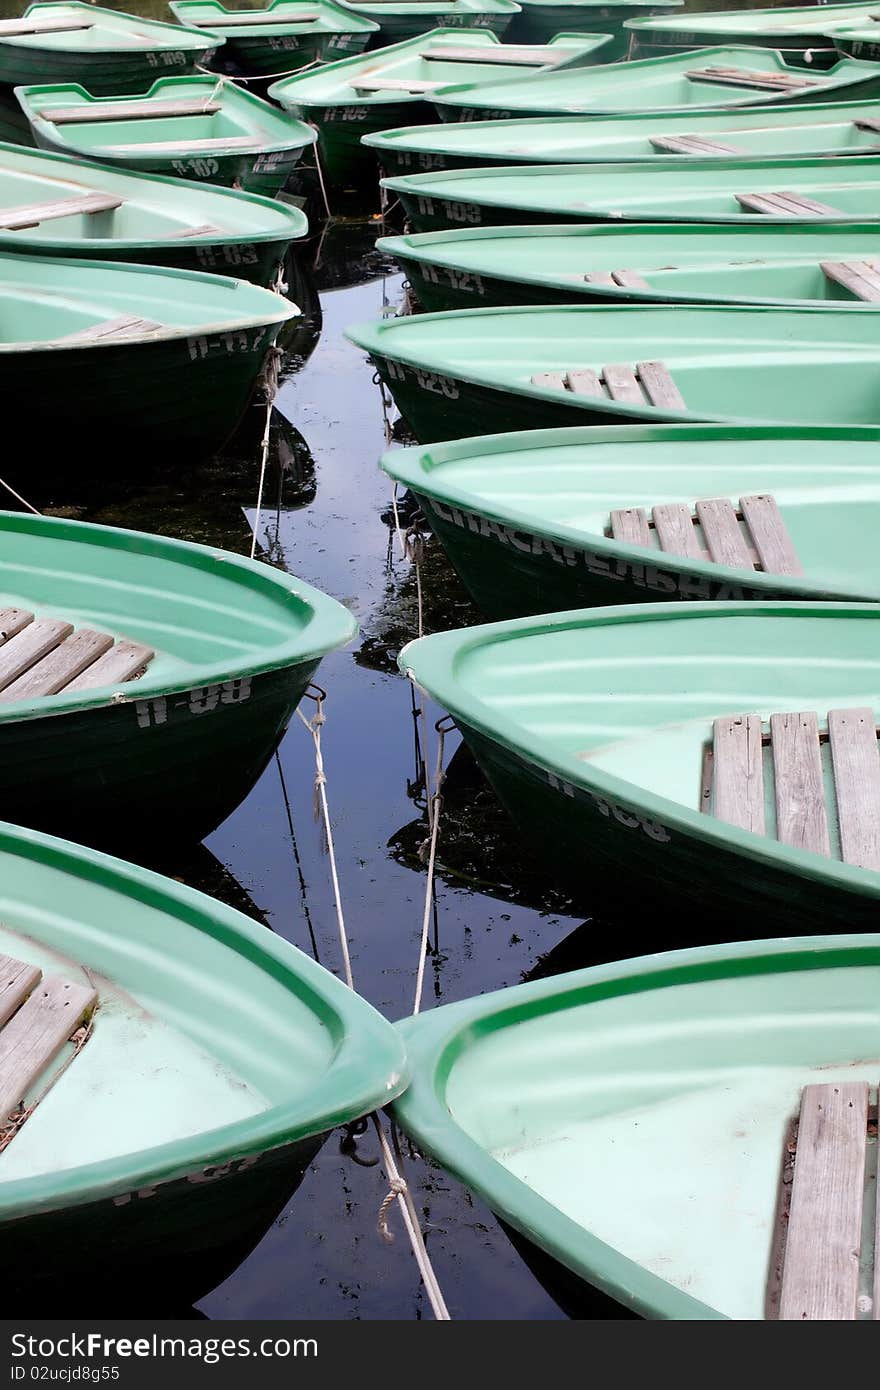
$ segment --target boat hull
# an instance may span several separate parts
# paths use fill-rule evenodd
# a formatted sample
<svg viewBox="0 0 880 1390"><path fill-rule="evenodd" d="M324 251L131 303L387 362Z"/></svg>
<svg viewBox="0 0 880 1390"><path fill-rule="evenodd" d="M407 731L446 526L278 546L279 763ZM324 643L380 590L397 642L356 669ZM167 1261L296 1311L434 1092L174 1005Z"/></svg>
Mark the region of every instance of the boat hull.
<svg viewBox="0 0 880 1390"><path fill-rule="evenodd" d="M571 3L559 0L549 3L532 3L528 0L520 0L521 13L514 16L507 34L507 41L520 44L545 43L558 33L584 30L605 32L613 37L613 42L603 50L603 61L612 61L626 56L629 45L629 35L623 23L634 14L645 15L664 14L677 8L676 4L656 4L637 8L612 4L600 6L580 4L575 0Z"/></svg>
<svg viewBox="0 0 880 1390"><path fill-rule="evenodd" d="M270 672L139 701L134 686L124 700L59 716L25 719L0 725L0 781L4 789L4 809L18 824L70 837L97 848L137 853L150 847L179 841L198 842L221 824L250 791L274 752L319 663L315 658Z"/></svg>
<svg viewBox="0 0 880 1390"><path fill-rule="evenodd" d="M170 49L166 46L149 49L87 53L81 50L75 53L0 42L0 82L8 87L57 81L79 83L94 95L143 93L159 76L181 76L195 71L216 50L216 40L212 35L203 48Z"/></svg>
<svg viewBox="0 0 880 1390"><path fill-rule="evenodd" d="M407 5L406 10L395 11L393 5L382 5L380 14L378 6L363 7L352 5L353 11L380 23L380 31L372 35L368 46L371 50L384 47L413 38L437 28L459 28L489 30L499 36L504 34L513 16L514 11L485 12L453 10L448 11L430 4L419 5L419 12L413 13L416 7Z"/></svg>
<svg viewBox="0 0 880 1390"><path fill-rule="evenodd" d="M152 1315L183 1316L190 1305L228 1277L256 1245L298 1187L325 1136L321 1135L214 1165L207 1164L173 1180L106 1198L7 1220L0 1225L3 1237L19 1256L6 1272L4 1296L9 1315L28 1316Z"/></svg>
<svg viewBox="0 0 880 1390"><path fill-rule="evenodd" d="M213 67L265 78L297 71L316 62L325 63L355 56L363 51L371 35L371 29L346 31L319 30L312 33L291 33L268 37L255 34L227 37L223 47L216 55Z"/></svg>
<svg viewBox="0 0 880 1390"><path fill-rule="evenodd" d="M608 297L590 293L588 286L574 290L489 276L483 270L479 274L459 271L453 267L415 260L398 254L396 258L421 305L429 312L496 306L500 307L563 304L608 304ZM643 301L637 290L628 293L627 302L636 303ZM651 302L650 295L643 302Z"/></svg>
<svg viewBox="0 0 880 1390"><path fill-rule="evenodd" d="M214 272L269 287L275 282L291 243L289 237L252 242L245 240L195 243L191 238L181 238L158 244L135 245L117 242L109 242L105 253L97 240L90 240L86 250L72 242L62 245L34 241L21 248L29 253L71 259L81 259L85 254L90 261L120 262L185 270Z"/></svg>
<svg viewBox="0 0 880 1390"><path fill-rule="evenodd" d="M373 150L361 144L361 137L384 130L395 124L426 123L437 119L432 105L426 102L401 101L374 105L364 105L336 103L324 106L294 106L289 109L300 118L314 124L318 132L318 148L325 180L334 186L376 184L376 158Z"/></svg>
<svg viewBox="0 0 880 1390"><path fill-rule="evenodd" d="M687 929L694 941L766 936L770 929L779 936L827 933L830 921L839 932L870 932L877 927L877 897L792 872L792 868L758 860L644 816L636 805L610 801L563 781L543 766L530 762L461 720L453 713L458 728L528 846L543 857L584 906L609 912L645 914L647 902L661 932L665 921Z"/></svg>

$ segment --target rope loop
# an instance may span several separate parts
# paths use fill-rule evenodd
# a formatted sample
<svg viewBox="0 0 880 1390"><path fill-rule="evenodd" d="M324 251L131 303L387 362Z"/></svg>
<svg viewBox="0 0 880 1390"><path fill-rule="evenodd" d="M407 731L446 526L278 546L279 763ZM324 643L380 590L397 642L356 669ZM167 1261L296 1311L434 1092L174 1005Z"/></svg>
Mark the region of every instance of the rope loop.
<svg viewBox="0 0 880 1390"><path fill-rule="evenodd" d="M392 1206L397 1199L408 1193L407 1183L400 1177L389 1178L389 1190L380 1206L377 1218L377 1230L382 1239L389 1244L394 1242L395 1236L388 1223L388 1215Z"/></svg>

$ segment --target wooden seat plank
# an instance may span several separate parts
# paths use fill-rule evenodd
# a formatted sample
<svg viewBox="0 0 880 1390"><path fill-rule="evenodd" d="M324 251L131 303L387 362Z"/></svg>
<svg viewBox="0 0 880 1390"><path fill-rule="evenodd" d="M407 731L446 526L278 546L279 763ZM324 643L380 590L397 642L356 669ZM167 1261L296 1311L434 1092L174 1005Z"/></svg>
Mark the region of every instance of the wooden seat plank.
<svg viewBox="0 0 880 1390"><path fill-rule="evenodd" d="M857 1310L868 1110L868 1085L863 1082L812 1085L803 1089L783 1269L779 1317L783 1320L855 1320Z"/></svg>
<svg viewBox="0 0 880 1390"><path fill-rule="evenodd" d="M124 200L119 196L102 192L87 192L82 194L45 202L9 208L0 208L0 230L19 230L38 225L42 222L80 214L89 215L115 210L121 206Z"/></svg>
<svg viewBox="0 0 880 1390"><path fill-rule="evenodd" d="M636 272L628 269L612 270L612 279L618 286L628 288L649 289L650 287L646 281Z"/></svg>
<svg viewBox="0 0 880 1390"><path fill-rule="evenodd" d="M43 1071L55 1058L96 1004L98 995L93 987L63 980L55 975L45 978L0 1032L0 1125L8 1120Z"/></svg>
<svg viewBox="0 0 880 1390"><path fill-rule="evenodd" d="M865 261L853 261L851 262L820 262L820 268L829 279L841 285L852 293L856 298L868 302L880 302L880 267Z"/></svg>
<svg viewBox="0 0 880 1390"><path fill-rule="evenodd" d="M771 716L771 744L774 768L777 838L781 843L829 856L830 848L817 718L813 712L775 714Z"/></svg>
<svg viewBox="0 0 880 1390"><path fill-rule="evenodd" d="M560 372L545 372L531 376L531 384L541 387L565 391L567 389L565 373Z"/></svg>
<svg viewBox="0 0 880 1390"><path fill-rule="evenodd" d="M33 621L33 614L25 610L13 607L0 609L0 646L14 637Z"/></svg>
<svg viewBox="0 0 880 1390"><path fill-rule="evenodd" d="M42 697L59 692L113 646L113 638L108 634L80 628L0 692L0 703L21 699Z"/></svg>
<svg viewBox="0 0 880 1390"><path fill-rule="evenodd" d="M696 509L712 562L739 568L754 569L754 562L739 525L735 509L728 498L697 500Z"/></svg>
<svg viewBox="0 0 880 1390"><path fill-rule="evenodd" d="M68 343L74 341L98 341L109 338L118 338L124 336L137 336L165 327L161 323L134 315L121 315L115 318L98 322L64 336L54 341Z"/></svg>
<svg viewBox="0 0 880 1390"><path fill-rule="evenodd" d="M687 405L663 361L638 362L636 371L649 401L656 407L674 410L685 410Z"/></svg>
<svg viewBox="0 0 880 1390"><path fill-rule="evenodd" d="M284 15L259 12L242 12L238 14L228 13L219 19L187 17L187 26L218 30L234 27L248 27L265 25L284 26L312 23L320 19L320 12L310 10L292 14L286 12Z"/></svg>
<svg viewBox="0 0 880 1390"><path fill-rule="evenodd" d="M212 224L200 224L195 226L185 228L172 232L168 233L169 239L180 239L213 234L225 234L223 229Z"/></svg>
<svg viewBox="0 0 880 1390"><path fill-rule="evenodd" d="M613 401L635 404L645 406L645 398L634 371L628 365L606 365L603 371L603 378L609 395Z"/></svg>
<svg viewBox="0 0 880 1390"><path fill-rule="evenodd" d="M56 33L86 30L94 28L94 21L78 16L35 16L0 20L0 38L20 37L45 33Z"/></svg>
<svg viewBox="0 0 880 1390"><path fill-rule="evenodd" d="M713 726L713 813L716 818L739 828L761 834L765 833L764 787L761 719L754 714L716 719Z"/></svg>
<svg viewBox="0 0 880 1390"><path fill-rule="evenodd" d="M587 273L584 277L585 281L593 285L613 286L615 282L610 271L604 271L598 270Z"/></svg>
<svg viewBox="0 0 880 1390"><path fill-rule="evenodd" d="M448 80L402 79L376 77L374 78L358 78L352 79L351 86L357 91L368 92L396 91L416 93L432 91L449 84Z"/></svg>
<svg viewBox="0 0 880 1390"><path fill-rule="evenodd" d="M845 863L868 869L880 869L880 752L878 748L875 716L870 708L829 710L828 725L831 748L842 857Z"/></svg>
<svg viewBox="0 0 880 1390"><path fill-rule="evenodd" d="M688 70L685 75L689 81L703 81L715 84L748 87L763 90L795 91L823 85L822 83L810 78L796 76L792 74L723 67L710 67L702 69Z"/></svg>
<svg viewBox="0 0 880 1390"><path fill-rule="evenodd" d="M782 515L775 500L770 494L758 494L741 497L740 508L750 533L761 567L766 573L795 576L804 573Z"/></svg>
<svg viewBox="0 0 880 1390"><path fill-rule="evenodd" d="M650 530L646 513L642 508L613 509L610 519L611 532L614 539L626 543L642 547L651 547Z"/></svg>
<svg viewBox="0 0 880 1390"><path fill-rule="evenodd" d="M692 155L740 155L746 153L742 148L695 135L661 136L650 137L650 143L655 149L672 153Z"/></svg>
<svg viewBox="0 0 880 1390"><path fill-rule="evenodd" d="M127 682L146 669L155 654L149 646L122 639L65 686L65 694L78 691Z"/></svg>
<svg viewBox="0 0 880 1390"><path fill-rule="evenodd" d="M174 153L207 152L215 150L256 150L262 148L263 142L255 136L242 135L233 137L215 137L196 139L181 138L177 140L106 145L103 147L105 153L115 153L136 152L154 154Z"/></svg>
<svg viewBox="0 0 880 1390"><path fill-rule="evenodd" d="M197 99L121 101L44 108L38 112L40 118L54 125L97 123L121 120L156 119L173 117L177 118L215 114L223 108L218 100Z"/></svg>
<svg viewBox="0 0 880 1390"><path fill-rule="evenodd" d="M790 191L735 194L736 201L745 209L768 215L842 217L844 213L832 206Z"/></svg>
<svg viewBox="0 0 880 1390"><path fill-rule="evenodd" d="M690 509L687 505L679 503L670 503L653 506L652 517L662 551L675 555L697 559L705 558L694 528Z"/></svg>
<svg viewBox="0 0 880 1390"><path fill-rule="evenodd" d="M477 62L483 63L502 62L506 65L539 66L554 65L569 55L570 51L550 48L507 45L500 49L495 45L451 45L429 47L419 53L419 57L428 61Z"/></svg>
<svg viewBox="0 0 880 1390"><path fill-rule="evenodd" d="M68 622L52 619L37 619L31 623L16 637L6 642L0 649L0 690L2 690L61 643L73 630L73 626Z"/></svg>
<svg viewBox="0 0 880 1390"><path fill-rule="evenodd" d="M575 395L606 398L600 379L596 372L588 368L582 368L571 371L566 374L566 382L569 390Z"/></svg>
<svg viewBox="0 0 880 1390"><path fill-rule="evenodd" d="M6 1022L28 997L41 979L41 970L35 966L5 955L0 955L0 1028Z"/></svg>

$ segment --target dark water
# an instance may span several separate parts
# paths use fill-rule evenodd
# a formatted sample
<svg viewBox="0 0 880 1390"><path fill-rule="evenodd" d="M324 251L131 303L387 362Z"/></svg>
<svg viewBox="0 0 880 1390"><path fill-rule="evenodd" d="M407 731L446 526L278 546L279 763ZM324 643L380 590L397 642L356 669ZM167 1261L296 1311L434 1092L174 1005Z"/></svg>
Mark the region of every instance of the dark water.
<svg viewBox="0 0 880 1390"><path fill-rule="evenodd" d="M401 279L375 252L376 220L346 220L317 235L297 256L302 270L291 291L308 313L288 338L259 541L267 558L347 604L359 619L360 635L351 648L324 661L318 677L328 691L324 752L356 987L391 1020L411 1012L425 880L417 850L426 833L409 686L396 670L396 652L418 631L414 575L396 547L390 513L390 483L376 465L386 443L379 394L362 352L343 340L345 326L386 312L401 301ZM440 847L432 951L426 980L425 1007L652 946L633 929L583 920L587 909L570 905L529 856L455 735L447 743L448 778ZM330 1136L286 1210L239 1270L201 1302L199 1312L209 1317L419 1318L431 1316L404 1233L388 1246L376 1233L376 1215L386 1191L369 1134L351 1155L338 1132ZM166 869L249 912L338 974L340 958L327 861L313 816L311 743L295 720L277 756L245 803L200 851L186 850ZM115 479L91 487L76 476L33 497L49 511L248 550L257 486L256 418L224 457L203 468L133 476L126 470L123 440ZM565 1315L522 1261L490 1213L440 1169L420 1160L409 1164L409 1177L440 1281L454 1318L553 1319ZM478 620L439 549L429 543L423 567L427 632ZM157 1312L155 1290L132 1288L132 1314ZM120 6L165 18L163 6L141 0ZM18 13L19 6L0 0L0 14Z"/></svg>

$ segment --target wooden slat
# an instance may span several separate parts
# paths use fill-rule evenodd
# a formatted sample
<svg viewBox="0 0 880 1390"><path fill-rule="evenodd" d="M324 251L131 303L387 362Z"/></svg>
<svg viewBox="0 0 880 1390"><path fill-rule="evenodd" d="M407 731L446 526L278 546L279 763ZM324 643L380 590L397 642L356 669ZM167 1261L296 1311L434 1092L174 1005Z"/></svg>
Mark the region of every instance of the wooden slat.
<svg viewBox="0 0 880 1390"><path fill-rule="evenodd" d="M265 25L284 26L313 23L321 17L319 11L302 11L297 13L272 14L268 12L243 12L239 14L227 13L215 19L207 18L187 18L186 23L188 27L198 27L215 30L221 30L233 27L248 27Z"/></svg>
<svg viewBox="0 0 880 1390"><path fill-rule="evenodd" d="M612 400L620 402L627 402L641 406L645 406L645 399L634 372L630 366L616 364L605 366L603 370L603 378L609 394Z"/></svg>
<svg viewBox="0 0 880 1390"><path fill-rule="evenodd" d="M212 224L200 224L192 227L187 227L167 234L170 239L181 239L212 234L221 234L225 230Z"/></svg>
<svg viewBox="0 0 880 1390"><path fill-rule="evenodd" d="M396 91L416 93L436 90L445 85L449 85L448 80L399 79L375 77L376 78L353 78L350 85L357 91L369 92Z"/></svg>
<svg viewBox="0 0 880 1390"><path fill-rule="evenodd" d="M613 286L615 282L610 271L604 271L598 270L587 273L584 277L586 282L595 285Z"/></svg>
<svg viewBox="0 0 880 1390"><path fill-rule="evenodd" d="M108 338L118 338L122 336L137 336L165 327L159 322L132 315L121 315L115 318L99 322L63 336L55 341L68 343L74 341L98 341Z"/></svg>
<svg viewBox="0 0 880 1390"><path fill-rule="evenodd" d="M615 509L611 514L610 520L612 536L616 540L638 546L647 547L651 545L650 532L646 512L640 508Z"/></svg>
<svg viewBox="0 0 880 1390"><path fill-rule="evenodd" d="M652 518L662 550L670 554L697 559L703 559L703 552L698 540L694 527L690 509L687 505L679 503L668 503L654 506L652 510Z"/></svg>
<svg viewBox="0 0 880 1390"><path fill-rule="evenodd" d="M816 80L797 77L791 74L732 68L710 67L703 69L688 70L685 74L688 80L709 82L715 84L747 87L759 90L769 90L792 91L821 86Z"/></svg>
<svg viewBox="0 0 880 1390"><path fill-rule="evenodd" d="M762 835L765 831L761 719L754 714L716 719L713 726L713 788L712 809L716 819Z"/></svg>
<svg viewBox="0 0 880 1390"><path fill-rule="evenodd" d="M39 619L29 624L17 637L0 646L0 691L61 643L73 630L71 623L52 619Z"/></svg>
<svg viewBox="0 0 880 1390"><path fill-rule="evenodd" d="M606 398L599 376L591 369L587 368L576 369L565 374L568 388L574 395Z"/></svg>
<svg viewBox="0 0 880 1390"><path fill-rule="evenodd" d="M612 279L619 286L627 288L649 289L650 287L646 281L636 272L628 269L612 270Z"/></svg>
<svg viewBox="0 0 880 1390"><path fill-rule="evenodd" d="M847 289L858 299L869 302L880 302L880 268L866 261L854 261L850 262L820 262L820 268L827 277Z"/></svg>
<svg viewBox="0 0 880 1390"><path fill-rule="evenodd" d="M762 569L768 573L794 576L803 574L803 570L775 499L768 493L740 497L740 508L750 533Z"/></svg>
<svg viewBox="0 0 880 1390"><path fill-rule="evenodd" d="M746 153L742 148L694 135L660 136L649 137L651 145L658 150L691 155L738 155Z"/></svg>
<svg viewBox="0 0 880 1390"><path fill-rule="evenodd" d="M93 214L113 210L121 206L124 200L119 196L98 192L93 192L40 203L9 208L0 208L0 230L18 230L38 225L42 222L80 214Z"/></svg>
<svg viewBox="0 0 880 1390"><path fill-rule="evenodd" d="M211 115L220 111L222 107L219 101L200 98L187 100L150 100L106 102L44 108L37 113L41 119L55 125L68 124L101 123L108 121L150 119Z"/></svg>
<svg viewBox="0 0 880 1390"><path fill-rule="evenodd" d="M565 391L566 389L566 378L564 373L560 372L545 372L531 376L531 383L537 386Z"/></svg>
<svg viewBox="0 0 880 1390"><path fill-rule="evenodd" d="M97 994L95 988L47 976L0 1032L0 1125L8 1119L46 1067L50 1064L95 1005Z"/></svg>
<svg viewBox="0 0 880 1390"><path fill-rule="evenodd" d="M656 407L675 410L686 410L686 404L667 368L662 361L638 362L636 370L649 401Z"/></svg>
<svg viewBox="0 0 880 1390"><path fill-rule="evenodd" d="M782 843L825 855L830 855L830 848L817 718L813 712L775 714L771 716L771 743L774 767L777 838Z"/></svg>
<svg viewBox="0 0 880 1390"><path fill-rule="evenodd" d="M158 154L179 152L182 156L194 152L220 150L256 150L262 148L263 143L259 138L244 135L232 137L214 137L198 139L190 139L182 138L178 140L153 142L135 142L124 144L106 145L102 147L105 153L119 153L132 152Z"/></svg>
<svg viewBox="0 0 880 1390"><path fill-rule="evenodd" d="M779 1317L783 1320L855 1320L857 1309L867 1130L868 1086L863 1082L812 1085L803 1089L783 1269Z"/></svg>
<svg viewBox="0 0 880 1390"><path fill-rule="evenodd" d="M41 978L41 970L34 966L5 955L0 955L0 1027L4 1025L30 994Z"/></svg>
<svg viewBox="0 0 880 1390"><path fill-rule="evenodd" d="M30 668L24 674L0 691L0 703L21 699L42 697L59 692L113 646L113 638L107 634L81 628Z"/></svg>
<svg viewBox="0 0 880 1390"><path fill-rule="evenodd" d="M868 869L880 869L880 754L878 750L875 718L872 710L868 708L831 710L828 719L842 856L845 863Z"/></svg>
<svg viewBox="0 0 880 1390"><path fill-rule="evenodd" d="M147 667L155 654L152 648L127 640L121 640L65 687L67 693L127 682Z"/></svg>
<svg viewBox="0 0 880 1390"><path fill-rule="evenodd" d="M45 33L56 33L86 30L94 27L94 21L86 18L74 16L35 16L7 19L0 21L0 38L17 37Z"/></svg>
<svg viewBox="0 0 880 1390"><path fill-rule="evenodd" d="M754 563L739 525L734 505L726 498L697 500L696 509L712 562L739 568L754 569Z"/></svg>
<svg viewBox="0 0 880 1390"><path fill-rule="evenodd" d="M28 611L13 607L0 609L0 646L14 637L33 621L33 614Z"/></svg>
<svg viewBox="0 0 880 1390"><path fill-rule="evenodd" d="M778 192L735 194L736 201L746 209L768 215L840 217L844 215L839 209L797 193L782 190Z"/></svg>
<svg viewBox="0 0 880 1390"><path fill-rule="evenodd" d="M562 50L558 48L505 45L499 48L495 45L477 46L455 45L430 47L420 52L419 57L426 60L459 62L500 63L507 65L536 66L555 65L564 58L571 56L571 49Z"/></svg>

